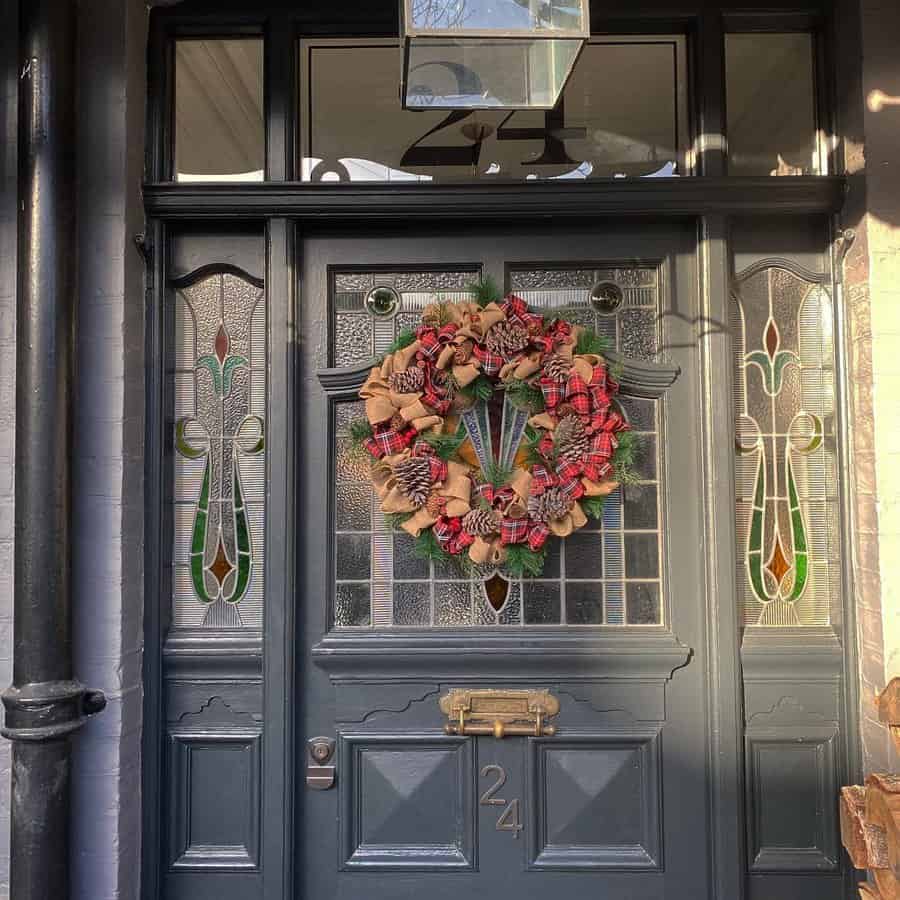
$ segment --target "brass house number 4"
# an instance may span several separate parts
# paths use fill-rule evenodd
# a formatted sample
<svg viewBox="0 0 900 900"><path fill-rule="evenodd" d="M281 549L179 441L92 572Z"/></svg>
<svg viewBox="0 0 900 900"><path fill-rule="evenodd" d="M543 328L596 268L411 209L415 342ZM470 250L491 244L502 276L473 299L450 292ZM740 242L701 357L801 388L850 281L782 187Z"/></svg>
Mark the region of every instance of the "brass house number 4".
<svg viewBox="0 0 900 900"><path fill-rule="evenodd" d="M497 780L481 795L479 803L484 806L504 806L495 826L497 831L510 831L516 840L523 828L520 818L520 804L517 798L507 801L497 795L506 782L507 778L506 772L500 765L490 764L483 767L480 774L484 778L495 776Z"/></svg>

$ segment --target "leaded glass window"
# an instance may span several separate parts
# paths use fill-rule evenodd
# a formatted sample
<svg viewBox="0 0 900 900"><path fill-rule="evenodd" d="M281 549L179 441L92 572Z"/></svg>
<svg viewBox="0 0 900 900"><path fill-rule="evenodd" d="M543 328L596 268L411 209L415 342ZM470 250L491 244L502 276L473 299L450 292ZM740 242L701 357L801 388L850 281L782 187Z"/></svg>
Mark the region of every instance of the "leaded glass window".
<svg viewBox="0 0 900 900"><path fill-rule="evenodd" d="M754 266L736 277L731 307L735 370L736 468L738 559L744 624L787 627L829 625L840 604L839 492L835 420L835 373L832 299L822 277L785 263Z"/></svg>
<svg viewBox="0 0 900 900"><path fill-rule="evenodd" d="M659 477L659 401L622 397L621 404L641 442L637 481L616 490L606 501L602 523L592 523L562 541L552 540L542 578L511 581L503 594L492 599L488 577L464 577L456 563L436 564L416 558L412 537L392 530L384 519L369 482L367 457L352 451L348 433L349 422L364 415L361 401L337 403L333 425L337 449L334 504L334 622L337 627L423 627L533 625L657 625L663 622L662 539L662 504ZM608 337L612 346L631 356L650 360L658 354L659 282L655 266L537 267L510 267L507 286L537 310L567 309L567 315ZM357 366L385 350L402 327L415 327L425 306L437 298L463 299L468 285L479 273L467 271L417 272L337 271L332 273L330 363ZM379 286L395 290L399 302L386 315L373 314L366 306L366 297ZM613 294L615 302L604 302L604 289Z"/></svg>
<svg viewBox="0 0 900 900"><path fill-rule="evenodd" d="M265 485L266 323L265 295L260 281L236 273L222 272L177 282L174 297L175 366L171 374L174 398L174 538L172 560L172 623L174 627L262 628Z"/></svg>

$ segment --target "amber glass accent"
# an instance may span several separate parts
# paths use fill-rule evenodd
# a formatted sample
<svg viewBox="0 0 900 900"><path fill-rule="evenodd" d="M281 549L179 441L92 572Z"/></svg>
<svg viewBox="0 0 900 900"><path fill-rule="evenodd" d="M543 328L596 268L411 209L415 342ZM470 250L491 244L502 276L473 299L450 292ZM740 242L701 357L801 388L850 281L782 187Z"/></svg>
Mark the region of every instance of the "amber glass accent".
<svg viewBox="0 0 900 900"><path fill-rule="evenodd" d="M488 599L492 607L499 612L506 602L509 589L509 582L499 574L495 573L489 578L485 580L485 588Z"/></svg>

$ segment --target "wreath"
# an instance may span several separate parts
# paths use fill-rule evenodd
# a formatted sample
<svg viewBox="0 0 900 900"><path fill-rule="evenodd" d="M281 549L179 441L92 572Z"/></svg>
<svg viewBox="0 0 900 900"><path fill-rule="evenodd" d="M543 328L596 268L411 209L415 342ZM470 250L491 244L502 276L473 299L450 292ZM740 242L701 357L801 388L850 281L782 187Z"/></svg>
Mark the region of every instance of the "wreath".
<svg viewBox="0 0 900 900"><path fill-rule="evenodd" d="M619 385L604 356L607 343L594 332L559 315L551 318L532 311L522 299L512 294L502 299L491 281L470 286L473 301L435 302L424 309L418 329L402 331L385 356L372 368L358 396L365 402L365 418L351 423L351 438L372 458L371 481L387 520L415 538L418 555L435 560L456 559L469 568L502 570L514 577L541 575L550 536L564 538L602 515L604 498L631 477L637 445L616 399Z"/></svg>

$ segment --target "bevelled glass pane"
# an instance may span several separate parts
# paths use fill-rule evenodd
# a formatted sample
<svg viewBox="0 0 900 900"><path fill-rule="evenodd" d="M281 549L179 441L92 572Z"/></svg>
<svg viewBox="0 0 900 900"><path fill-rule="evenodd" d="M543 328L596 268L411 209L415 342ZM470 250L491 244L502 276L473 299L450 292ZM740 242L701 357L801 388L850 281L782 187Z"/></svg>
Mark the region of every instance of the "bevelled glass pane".
<svg viewBox="0 0 900 900"><path fill-rule="evenodd" d="M561 612L560 586L558 582L528 581L523 583L524 597L524 610L525 624L559 624Z"/></svg>
<svg viewBox="0 0 900 900"><path fill-rule="evenodd" d="M174 178L179 181L258 181L264 178L265 158L263 67L263 42L260 38L218 40L183 39L175 42L175 169Z"/></svg>
<svg viewBox="0 0 900 900"><path fill-rule="evenodd" d="M336 540L336 571L338 580L367 579L370 575L370 560L371 552L370 539L369 535L345 534L338 534Z"/></svg>
<svg viewBox="0 0 900 900"><path fill-rule="evenodd" d="M396 578L425 579L429 578L429 562L415 555L415 538L405 532L398 531L393 534L393 573Z"/></svg>
<svg viewBox="0 0 900 900"><path fill-rule="evenodd" d="M414 68L409 90L420 90L424 101L415 109L404 109L397 89L402 53L399 43L371 40L311 40L302 42L301 171L304 182L524 180L684 174L686 103L684 39L654 36L638 38L615 37L587 42L577 60L559 102L552 110L460 110L449 115L434 99L442 93L479 90L478 85L459 75L456 66ZM501 65L503 51L492 48L491 59Z"/></svg>
<svg viewBox="0 0 900 900"><path fill-rule="evenodd" d="M658 529L657 490L656 485L646 484L631 484L623 487L624 499L624 522L625 528L636 529Z"/></svg>
<svg viewBox="0 0 900 900"><path fill-rule="evenodd" d="M394 624L400 626L422 626L430 624L431 610L430 585L426 582L395 583L393 599Z"/></svg>
<svg viewBox="0 0 900 900"><path fill-rule="evenodd" d="M804 175L820 173L817 150L813 50L813 39L809 33L752 33L726 35L726 54L728 170L731 175Z"/></svg>
<svg viewBox="0 0 900 900"><path fill-rule="evenodd" d="M624 539L625 553L625 573L627 578L656 578L659 573L659 562L658 539L656 534L626 534Z"/></svg>
<svg viewBox="0 0 900 900"><path fill-rule="evenodd" d="M657 624L660 620L660 603L659 586L655 583L627 583L626 588L626 604L627 624L642 625Z"/></svg>
<svg viewBox="0 0 900 900"><path fill-rule="evenodd" d="M604 620L603 609L603 585L598 582L571 582L566 584L566 611L567 623L573 625L602 624Z"/></svg>
<svg viewBox="0 0 900 900"><path fill-rule="evenodd" d="M370 586L365 583L340 583L336 585L335 608L335 625L339 627L358 627L370 625Z"/></svg>
<svg viewBox="0 0 900 900"><path fill-rule="evenodd" d="M565 566L567 578L573 579L598 578L602 576L602 535L597 532L577 531L565 539Z"/></svg>

